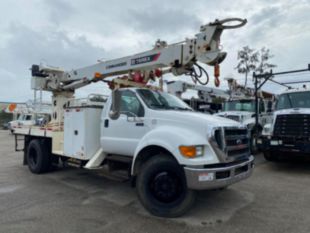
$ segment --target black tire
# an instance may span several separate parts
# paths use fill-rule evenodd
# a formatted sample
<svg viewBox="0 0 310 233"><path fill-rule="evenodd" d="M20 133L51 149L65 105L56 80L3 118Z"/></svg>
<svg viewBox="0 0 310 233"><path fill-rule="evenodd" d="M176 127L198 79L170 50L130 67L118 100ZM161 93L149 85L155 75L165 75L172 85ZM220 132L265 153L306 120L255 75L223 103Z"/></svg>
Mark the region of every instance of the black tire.
<svg viewBox="0 0 310 233"><path fill-rule="evenodd" d="M51 165L51 157L49 149L49 147L45 141L43 140L37 139L33 139L29 144L27 150L27 162L29 170L33 173L38 174L44 173L48 171Z"/></svg>
<svg viewBox="0 0 310 233"><path fill-rule="evenodd" d="M267 151L262 154L264 154L264 158L268 161L273 162L278 162L279 160L278 156L277 156L269 151Z"/></svg>
<svg viewBox="0 0 310 233"><path fill-rule="evenodd" d="M167 217L171 218L181 216L191 208L195 200L196 192L187 188L184 171L180 165L172 158L168 155L158 155L149 159L143 166L137 177L136 186L138 197L144 207L153 215L161 217Z"/></svg>
<svg viewBox="0 0 310 233"><path fill-rule="evenodd" d="M255 155L258 154L259 151L257 145L257 140L258 138L261 134L261 129L259 129L257 133L254 128L251 133L250 146L250 148L251 154Z"/></svg>

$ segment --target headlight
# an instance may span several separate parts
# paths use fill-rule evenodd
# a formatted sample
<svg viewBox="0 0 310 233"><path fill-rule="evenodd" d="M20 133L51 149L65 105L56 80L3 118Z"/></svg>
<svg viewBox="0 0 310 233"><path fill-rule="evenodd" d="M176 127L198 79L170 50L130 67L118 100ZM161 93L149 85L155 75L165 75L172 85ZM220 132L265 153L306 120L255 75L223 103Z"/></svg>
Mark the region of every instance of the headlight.
<svg viewBox="0 0 310 233"><path fill-rule="evenodd" d="M270 135L271 133L271 124L266 124L263 128L262 134L265 135Z"/></svg>
<svg viewBox="0 0 310 233"><path fill-rule="evenodd" d="M185 157L188 158L193 158L203 156L204 152L204 146L200 146L202 145L198 146L179 146L180 153Z"/></svg>

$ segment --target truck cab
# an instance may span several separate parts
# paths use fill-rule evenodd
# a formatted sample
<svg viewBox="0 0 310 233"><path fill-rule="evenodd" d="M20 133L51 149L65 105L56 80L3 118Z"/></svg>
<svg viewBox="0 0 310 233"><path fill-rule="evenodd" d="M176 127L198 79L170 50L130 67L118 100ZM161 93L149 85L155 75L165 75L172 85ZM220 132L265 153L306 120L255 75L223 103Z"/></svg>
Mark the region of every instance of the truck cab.
<svg viewBox="0 0 310 233"><path fill-rule="evenodd" d="M8 124L9 129L13 134L17 127L18 128L25 127L29 127L33 125L38 125L40 126L50 121L51 117L49 113L21 113L17 119L18 120L10 121Z"/></svg>
<svg viewBox="0 0 310 233"><path fill-rule="evenodd" d="M279 95L277 101L273 118L271 123L265 125L262 133L262 137L258 140L259 146L264 153L265 159L272 161L279 161L285 156L309 156L310 152L310 144L309 140L310 130L309 126L310 122L310 90L306 88L301 89L291 89L286 91Z"/></svg>
<svg viewBox="0 0 310 233"><path fill-rule="evenodd" d="M267 99L259 98L258 106L259 110L258 135L255 130L255 117L256 113L255 108L255 98L240 98L228 100L223 103L223 111L215 115L227 118L239 122L248 128L251 133L251 149L253 153L256 151L256 146L255 139L260 135L265 124L271 123L272 119L272 101Z"/></svg>
<svg viewBox="0 0 310 233"><path fill-rule="evenodd" d="M15 129L21 126L22 125L30 125L34 124L33 114L29 113L23 113L18 116L17 120L10 121L8 124L9 129L13 134L15 130Z"/></svg>

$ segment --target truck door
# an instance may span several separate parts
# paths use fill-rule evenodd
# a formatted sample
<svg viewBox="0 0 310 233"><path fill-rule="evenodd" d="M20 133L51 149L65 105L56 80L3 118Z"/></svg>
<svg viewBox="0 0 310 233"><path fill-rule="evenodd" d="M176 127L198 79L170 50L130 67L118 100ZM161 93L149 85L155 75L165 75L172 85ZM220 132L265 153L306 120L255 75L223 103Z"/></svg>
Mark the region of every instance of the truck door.
<svg viewBox="0 0 310 233"><path fill-rule="evenodd" d="M121 90L121 97L120 116L117 120L112 119L108 116L103 120L102 125L103 123L102 133L101 144L105 152L123 155L133 155L138 144L140 140L148 131L148 127L145 122L144 115L145 114L143 105L142 104L134 92L130 90Z"/></svg>

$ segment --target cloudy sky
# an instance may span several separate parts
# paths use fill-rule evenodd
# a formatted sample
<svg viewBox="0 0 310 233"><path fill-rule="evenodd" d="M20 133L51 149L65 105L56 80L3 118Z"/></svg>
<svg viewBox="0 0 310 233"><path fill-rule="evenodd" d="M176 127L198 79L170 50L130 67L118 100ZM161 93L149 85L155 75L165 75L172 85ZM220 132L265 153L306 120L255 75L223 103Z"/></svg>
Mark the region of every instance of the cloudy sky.
<svg viewBox="0 0 310 233"><path fill-rule="evenodd" d="M99 59L110 59L143 51L151 48L157 39L165 40L169 43L181 41L186 37L191 37L199 31L200 25L210 22L217 18L239 17L248 19L248 24L241 29L224 31L221 42L224 50L228 52L228 56L221 66L221 78L232 75L243 83L243 77L239 75L234 68L237 63L237 51L245 45L258 49L264 46L269 47L275 56L271 61L279 66L274 70L280 71L284 70L306 68L310 60L310 13L310 0L273 0L240 0L232 1L216 0L197 0L193 1L177 0L173 1L163 0L150 1L136 0L127 1L113 0L70 0L0 0L0 101L24 101L32 98L33 94L30 88L30 66L35 63L43 63L68 69L76 68L95 63ZM107 87L101 83L78 90L77 96L84 96L92 92L107 93ZM281 87L269 84L265 89L279 92ZM310 79L310 75L284 77L289 80L304 78ZM223 82L222 88L226 87ZM50 95L46 94L45 99Z"/></svg>

